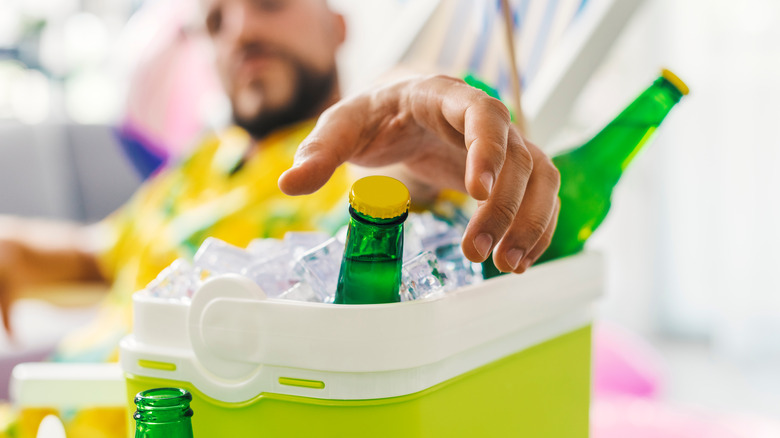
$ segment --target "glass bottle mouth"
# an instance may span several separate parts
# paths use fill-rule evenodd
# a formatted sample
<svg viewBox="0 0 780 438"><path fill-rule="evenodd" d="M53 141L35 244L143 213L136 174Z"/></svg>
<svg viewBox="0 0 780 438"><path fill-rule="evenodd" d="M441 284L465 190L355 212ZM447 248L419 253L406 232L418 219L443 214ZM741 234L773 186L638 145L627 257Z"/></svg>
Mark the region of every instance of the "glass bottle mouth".
<svg viewBox="0 0 780 438"><path fill-rule="evenodd" d="M686 83L681 80L676 74L667 69L662 69L661 76L676 88L677 88L679 92L683 95L689 94L689 88Z"/></svg>
<svg viewBox="0 0 780 438"><path fill-rule="evenodd" d="M188 417L192 417L193 413L189 406L193 396L188 391L178 388L156 388L139 392L134 399L137 410L134 416L135 420L160 422L175 421Z"/></svg>
<svg viewBox="0 0 780 438"><path fill-rule="evenodd" d="M158 408L167 408L189 406L192 399L191 394L186 390L178 388L156 388L140 392L136 395L135 400L136 405L140 407L153 409Z"/></svg>

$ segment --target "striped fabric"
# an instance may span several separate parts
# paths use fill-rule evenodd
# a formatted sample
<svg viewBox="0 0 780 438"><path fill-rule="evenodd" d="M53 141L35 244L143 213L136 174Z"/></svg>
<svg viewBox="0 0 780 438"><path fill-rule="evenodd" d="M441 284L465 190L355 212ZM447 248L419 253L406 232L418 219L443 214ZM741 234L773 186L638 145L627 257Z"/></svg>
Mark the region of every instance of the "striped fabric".
<svg viewBox="0 0 780 438"><path fill-rule="evenodd" d="M441 0L433 15L406 53L401 63L424 70L435 71L462 77L469 74L478 77L487 83L493 84L502 96L508 96L511 90L510 69L506 47L504 21L500 0ZM510 0L514 36L522 87L527 88L533 81L545 59L569 27L583 11L589 0Z"/></svg>

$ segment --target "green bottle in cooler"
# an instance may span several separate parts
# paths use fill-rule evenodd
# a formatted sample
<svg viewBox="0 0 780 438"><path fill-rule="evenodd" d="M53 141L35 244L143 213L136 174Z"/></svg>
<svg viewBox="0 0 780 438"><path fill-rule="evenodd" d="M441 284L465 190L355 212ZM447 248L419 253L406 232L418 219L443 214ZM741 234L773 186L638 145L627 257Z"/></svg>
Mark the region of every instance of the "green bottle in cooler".
<svg viewBox="0 0 780 438"><path fill-rule="evenodd" d="M193 438L191 419L193 412L189 405L192 399L191 395L188 391L177 388L157 388L140 392L135 396L136 411L133 416L136 421L136 429L135 438Z"/></svg>
<svg viewBox="0 0 780 438"><path fill-rule="evenodd" d="M539 263L573 254L582 250L586 241L606 217L611 205L612 192L627 166L650 138L669 112L689 90L685 83L670 71L664 69L658 79L642 93L612 121L589 141L583 145L551 158L561 175L559 194L561 205L557 225L550 245L539 259ZM483 265L483 276L487 279L501 274L489 258Z"/></svg>
<svg viewBox="0 0 780 438"><path fill-rule="evenodd" d="M346 243L334 303L339 304L374 304L396 302L400 301L399 290L400 286L403 248L403 224L407 216L410 203L409 191L400 181L386 176L369 176L355 182L350 192L350 218Z"/></svg>

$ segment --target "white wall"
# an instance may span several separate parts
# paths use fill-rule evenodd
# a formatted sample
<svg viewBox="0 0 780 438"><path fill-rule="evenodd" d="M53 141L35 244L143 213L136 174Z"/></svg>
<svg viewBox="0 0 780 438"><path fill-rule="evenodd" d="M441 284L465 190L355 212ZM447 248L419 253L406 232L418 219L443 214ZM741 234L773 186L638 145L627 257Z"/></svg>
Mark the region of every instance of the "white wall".
<svg viewBox="0 0 780 438"><path fill-rule="evenodd" d="M573 128L564 143L573 143L577 133L585 135L605 123L652 80L660 66L669 67L688 83L692 91L672 112L652 144L635 160L615 193L612 213L591 243L610 255L609 296L603 307L606 316L643 332L662 332L678 336L712 340L718 352L746 360L780 355L780 281L776 273L780 264L780 146L775 129L780 119L780 26L780 2L772 0L729 1L725 0L651 0L646 3L575 109Z"/></svg>

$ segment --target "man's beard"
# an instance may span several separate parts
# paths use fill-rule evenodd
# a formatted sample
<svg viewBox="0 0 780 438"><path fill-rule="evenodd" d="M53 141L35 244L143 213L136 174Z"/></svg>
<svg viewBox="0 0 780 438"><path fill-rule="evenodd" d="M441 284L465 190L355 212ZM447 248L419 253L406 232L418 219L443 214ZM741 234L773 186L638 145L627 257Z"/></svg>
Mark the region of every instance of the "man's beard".
<svg viewBox="0 0 780 438"><path fill-rule="evenodd" d="M337 80L337 74L335 65L325 72L319 72L297 60L289 58L295 72L295 83L293 96L288 103L278 108L262 109L252 117L242 117L238 115L234 103L233 108L234 123L245 130L254 138L261 139L277 129L301 121L319 114L327 100L331 97Z"/></svg>

